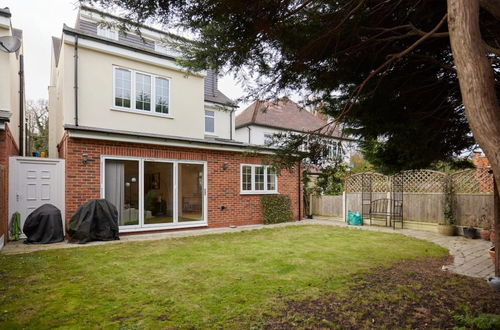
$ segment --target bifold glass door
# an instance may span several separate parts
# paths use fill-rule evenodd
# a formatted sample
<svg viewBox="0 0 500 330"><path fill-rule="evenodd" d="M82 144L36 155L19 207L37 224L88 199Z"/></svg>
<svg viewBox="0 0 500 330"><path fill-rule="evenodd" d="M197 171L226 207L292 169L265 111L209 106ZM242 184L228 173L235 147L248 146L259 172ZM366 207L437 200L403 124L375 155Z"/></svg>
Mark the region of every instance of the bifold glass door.
<svg viewBox="0 0 500 330"><path fill-rule="evenodd" d="M161 160L127 159L104 157L103 162L104 190L103 197L115 205L118 211L118 220L121 229L133 229L165 227L176 225L186 225L206 222L206 190L205 163Z"/></svg>

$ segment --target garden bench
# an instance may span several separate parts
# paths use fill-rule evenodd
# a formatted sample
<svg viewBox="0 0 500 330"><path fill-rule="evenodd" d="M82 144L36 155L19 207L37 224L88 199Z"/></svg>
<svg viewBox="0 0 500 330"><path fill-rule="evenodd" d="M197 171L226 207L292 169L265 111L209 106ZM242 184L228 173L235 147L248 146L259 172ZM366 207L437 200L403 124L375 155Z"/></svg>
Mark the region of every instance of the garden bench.
<svg viewBox="0 0 500 330"><path fill-rule="evenodd" d="M385 217L386 224L384 225L388 226L388 224L393 226L394 230L396 222L401 222L401 228L403 228L403 218L402 201L385 198L381 199L373 200L370 204L370 225L372 225L372 216L381 216Z"/></svg>

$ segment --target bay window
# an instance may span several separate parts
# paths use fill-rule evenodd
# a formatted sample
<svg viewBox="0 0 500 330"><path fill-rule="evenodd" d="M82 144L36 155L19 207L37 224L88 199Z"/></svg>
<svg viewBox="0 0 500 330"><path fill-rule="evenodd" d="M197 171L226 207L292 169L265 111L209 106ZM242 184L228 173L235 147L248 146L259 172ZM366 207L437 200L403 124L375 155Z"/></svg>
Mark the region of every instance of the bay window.
<svg viewBox="0 0 500 330"><path fill-rule="evenodd" d="M241 194L256 194L277 193L277 171L273 166L263 165L241 164Z"/></svg>

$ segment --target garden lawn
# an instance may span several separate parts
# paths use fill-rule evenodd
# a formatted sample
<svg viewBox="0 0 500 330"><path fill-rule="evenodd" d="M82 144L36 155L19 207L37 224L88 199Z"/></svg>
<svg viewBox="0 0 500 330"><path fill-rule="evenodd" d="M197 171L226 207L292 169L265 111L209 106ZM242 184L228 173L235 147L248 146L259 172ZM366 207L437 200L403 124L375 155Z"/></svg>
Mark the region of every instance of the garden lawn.
<svg viewBox="0 0 500 330"><path fill-rule="evenodd" d="M284 308L284 301L311 299L330 293L340 293L348 288L356 274L367 273L376 268L392 266L403 260L446 256L448 251L436 245L401 235L323 226L290 226L243 232L153 241L112 244L81 248L52 250L20 255L0 255L0 328L10 327L35 328L152 328L160 327L221 328L244 328L262 325L262 321L276 315Z"/></svg>

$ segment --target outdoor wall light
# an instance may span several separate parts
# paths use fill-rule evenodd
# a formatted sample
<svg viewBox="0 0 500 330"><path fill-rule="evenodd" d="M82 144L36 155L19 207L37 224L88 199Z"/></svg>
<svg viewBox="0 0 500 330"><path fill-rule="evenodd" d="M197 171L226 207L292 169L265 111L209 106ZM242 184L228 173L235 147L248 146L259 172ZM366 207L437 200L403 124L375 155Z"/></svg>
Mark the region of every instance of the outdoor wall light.
<svg viewBox="0 0 500 330"><path fill-rule="evenodd" d="M88 161L88 154L82 154L82 163L83 165L87 165Z"/></svg>
<svg viewBox="0 0 500 330"><path fill-rule="evenodd" d="M132 177L131 180L132 183L135 183L137 181L135 177Z"/></svg>
<svg viewBox="0 0 500 330"><path fill-rule="evenodd" d="M224 162L223 167L222 165L223 170L227 170L229 166L228 162Z"/></svg>

